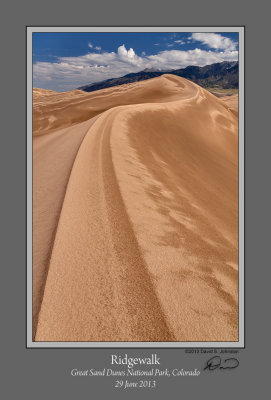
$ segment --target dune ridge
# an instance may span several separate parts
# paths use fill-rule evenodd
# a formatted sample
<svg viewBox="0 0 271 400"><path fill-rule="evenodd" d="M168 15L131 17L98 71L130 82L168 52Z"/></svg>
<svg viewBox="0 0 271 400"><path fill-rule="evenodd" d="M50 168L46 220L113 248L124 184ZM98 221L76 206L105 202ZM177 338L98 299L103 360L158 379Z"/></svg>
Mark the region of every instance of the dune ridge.
<svg viewBox="0 0 271 400"><path fill-rule="evenodd" d="M125 86L111 101L111 106L93 121L92 92L83 103L82 120L90 125L82 136L66 181L65 195L58 202L60 216L52 242L52 251L47 265L48 271L38 319L35 341L224 341L238 339L238 131L238 119L234 109L202 88L182 78L165 75L153 80ZM106 89L99 95L102 103L107 96L107 102L116 88ZM75 103L75 115L81 95L68 93ZM51 125L47 125L48 131L44 138L56 135ZM76 131L78 123L72 123L72 129ZM50 114L54 106L48 101ZM44 140L41 135L36 141ZM54 95L46 94L47 99Z"/></svg>
<svg viewBox="0 0 271 400"><path fill-rule="evenodd" d="M62 93L53 92L37 89L34 93L33 116L33 135L38 136L87 120L102 113L107 110L120 105L135 104L140 103L173 101L179 98L181 90L183 97L189 96L190 92L196 88L192 85L185 86L176 80L174 76L164 74L161 78L155 78L145 81L127 84L107 89L100 90L97 92L88 93L80 90L75 90ZM154 80L159 79L159 84Z"/></svg>

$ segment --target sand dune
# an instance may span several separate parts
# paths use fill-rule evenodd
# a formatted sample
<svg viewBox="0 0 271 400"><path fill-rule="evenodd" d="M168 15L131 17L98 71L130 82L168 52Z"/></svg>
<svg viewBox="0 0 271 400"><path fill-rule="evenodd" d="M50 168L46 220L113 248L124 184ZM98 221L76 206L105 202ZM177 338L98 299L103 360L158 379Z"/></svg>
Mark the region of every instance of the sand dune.
<svg viewBox="0 0 271 400"><path fill-rule="evenodd" d="M228 96L224 96L222 99L223 101L236 116L238 116L238 104L239 106L238 99L238 95L236 94L237 95Z"/></svg>
<svg viewBox="0 0 271 400"><path fill-rule="evenodd" d="M34 233L33 238L33 316L34 334L36 331L37 319L41 304L48 270L50 257L55 233L71 169L79 147L86 133L95 120L95 118L90 120L69 128L64 128L53 134L49 134L38 138L34 138L33 145L33 228Z"/></svg>
<svg viewBox="0 0 271 400"><path fill-rule="evenodd" d="M178 99L181 93L184 98L190 96L190 91L194 91L194 87L185 88L180 82L178 83L173 75L167 75L167 79L162 77L159 82L153 79L119 86L89 93L77 90L61 93L46 91L42 89L35 89L35 95L33 109L33 132L34 136L40 135L87 120L113 107L122 105L142 103L161 103Z"/></svg>
<svg viewBox="0 0 271 400"><path fill-rule="evenodd" d="M218 98L191 82L173 75L164 75L158 78L90 93L75 91L62 93L35 91L34 102L34 295L34 337L38 341L238 341L238 137L237 98Z"/></svg>

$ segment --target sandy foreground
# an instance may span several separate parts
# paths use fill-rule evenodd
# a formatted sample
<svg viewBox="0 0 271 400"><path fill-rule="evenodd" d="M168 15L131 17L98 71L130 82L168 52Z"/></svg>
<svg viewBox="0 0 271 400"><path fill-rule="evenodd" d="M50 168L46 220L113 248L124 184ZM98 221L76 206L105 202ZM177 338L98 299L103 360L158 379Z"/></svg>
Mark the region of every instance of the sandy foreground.
<svg viewBox="0 0 271 400"><path fill-rule="evenodd" d="M77 90L63 93L34 89L33 94L33 296L33 338L37 341L238 341L238 95L217 97L188 80L170 74L153 79L88 93Z"/></svg>

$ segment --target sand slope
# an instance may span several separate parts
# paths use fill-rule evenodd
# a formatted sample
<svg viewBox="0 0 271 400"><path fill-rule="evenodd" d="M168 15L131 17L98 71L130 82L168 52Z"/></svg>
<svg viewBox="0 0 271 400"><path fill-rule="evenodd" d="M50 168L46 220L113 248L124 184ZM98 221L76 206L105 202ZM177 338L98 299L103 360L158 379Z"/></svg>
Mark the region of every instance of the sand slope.
<svg viewBox="0 0 271 400"><path fill-rule="evenodd" d="M72 127L62 129L56 132L38 138L34 138L33 143L33 251L33 316L34 334L36 331L37 319L41 304L47 275L53 242L66 189L73 163L80 145L89 128L96 119L92 119Z"/></svg>
<svg viewBox="0 0 271 400"><path fill-rule="evenodd" d="M176 82L170 74L167 79L160 77L158 81L154 79L118 86L89 93L77 90L60 93L39 89L34 89L33 120L33 132L34 136L40 135L87 120L115 106L150 102L155 103L159 103L167 101L173 101L179 98L181 89L183 97L189 96L189 89L184 90Z"/></svg>
<svg viewBox="0 0 271 400"><path fill-rule="evenodd" d="M34 220L39 228L34 229L34 239L41 247L36 247L37 260L34 264L34 276L38 282L36 316L38 322L35 340L40 341L221 341L238 340L238 123L236 102L227 103L187 80L169 75L150 80L91 93L76 91L60 94L36 93L36 120L34 162L38 166L34 180L34 193L39 184L39 192L50 188L50 194L34 199ZM38 261L42 245L46 255L40 268ZM57 160L61 153L64 160L58 168Z"/></svg>

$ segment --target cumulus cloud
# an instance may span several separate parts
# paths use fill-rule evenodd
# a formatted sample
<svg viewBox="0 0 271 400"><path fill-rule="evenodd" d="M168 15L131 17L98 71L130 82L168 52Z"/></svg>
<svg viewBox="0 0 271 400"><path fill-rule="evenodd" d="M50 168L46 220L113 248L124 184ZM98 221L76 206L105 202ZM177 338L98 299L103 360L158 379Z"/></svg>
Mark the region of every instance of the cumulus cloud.
<svg viewBox="0 0 271 400"><path fill-rule="evenodd" d="M238 59L238 51L234 50L220 51L202 50L197 48L192 50L185 51L168 49L148 56L142 52L139 57L131 47L128 51L123 43L116 52L91 52L85 55L76 57L58 57L55 62L38 62L33 65L33 75L34 87L37 87L59 91L71 90L77 87L107 79L119 77L134 72L138 72L146 68L151 68L165 70L183 68L189 65L196 65L201 66L218 62L227 61L234 61Z"/></svg>
<svg viewBox="0 0 271 400"><path fill-rule="evenodd" d="M237 44L238 43L233 42L230 38L222 36L221 34L213 33L192 33L192 35L188 38L199 42L200 42L206 45L211 48L215 49L219 49L228 51L232 51L236 50Z"/></svg>
<svg viewBox="0 0 271 400"><path fill-rule="evenodd" d="M96 46L95 48L98 52L99 50L100 52L101 48L100 46Z"/></svg>
<svg viewBox="0 0 271 400"><path fill-rule="evenodd" d="M126 48L124 44L118 48L118 55L120 60L124 62L131 63L131 64L140 66L142 62L142 58L136 55L133 49L131 47L128 51Z"/></svg>
<svg viewBox="0 0 271 400"><path fill-rule="evenodd" d="M92 42L91 44L89 41L88 46L89 48L93 48Z"/></svg>

